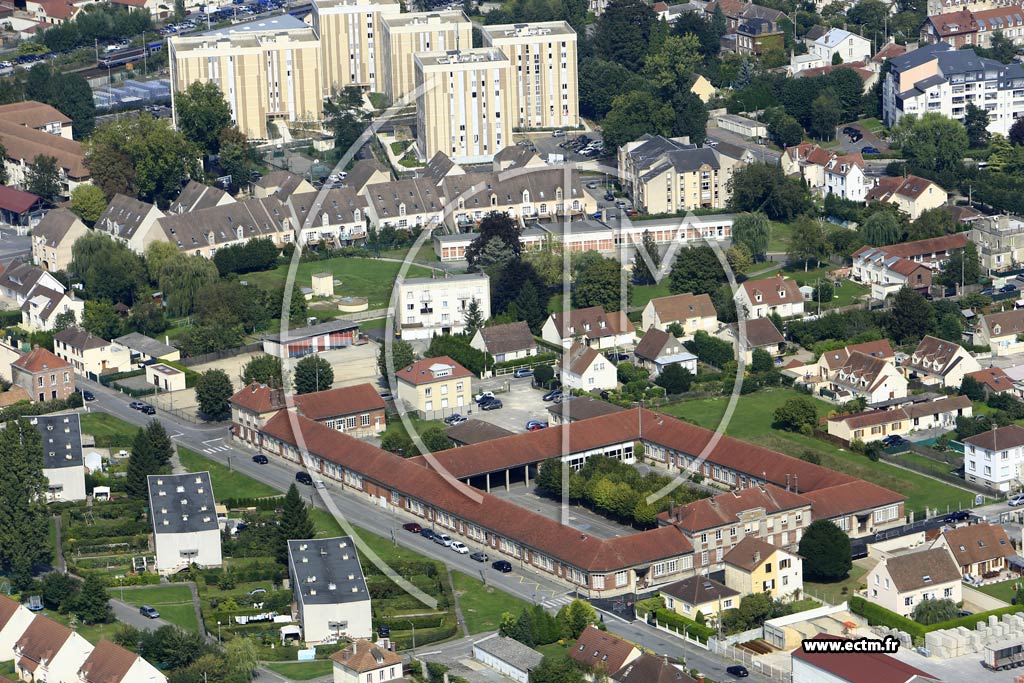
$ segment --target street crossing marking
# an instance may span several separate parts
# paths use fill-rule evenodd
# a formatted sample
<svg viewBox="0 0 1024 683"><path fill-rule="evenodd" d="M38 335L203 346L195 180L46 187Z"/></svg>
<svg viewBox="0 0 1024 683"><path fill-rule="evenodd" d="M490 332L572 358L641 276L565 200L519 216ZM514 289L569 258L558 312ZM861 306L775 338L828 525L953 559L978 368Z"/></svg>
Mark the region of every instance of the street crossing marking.
<svg viewBox="0 0 1024 683"><path fill-rule="evenodd" d="M542 602L543 606L551 608L561 607L570 604L573 600L571 592L550 598L545 598Z"/></svg>
<svg viewBox="0 0 1024 683"><path fill-rule="evenodd" d="M215 447L203 449L204 453L211 454L219 452L229 451L231 447L225 446L218 446L220 447Z"/></svg>

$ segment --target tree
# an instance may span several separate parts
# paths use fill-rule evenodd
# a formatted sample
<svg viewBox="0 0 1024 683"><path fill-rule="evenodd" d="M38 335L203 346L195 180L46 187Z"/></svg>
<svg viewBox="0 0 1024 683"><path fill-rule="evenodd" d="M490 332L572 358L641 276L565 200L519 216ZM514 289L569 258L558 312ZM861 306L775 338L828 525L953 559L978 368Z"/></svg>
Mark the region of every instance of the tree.
<svg viewBox="0 0 1024 683"><path fill-rule="evenodd" d="M943 265L942 270L936 280L939 284L949 287L958 287L962 284L969 285L977 283L981 275L979 258L976 245L969 240L963 249L954 251Z"/></svg>
<svg viewBox="0 0 1024 683"><path fill-rule="evenodd" d="M864 243L870 246L885 246L900 242L902 231L899 221L890 211L880 211L871 215L858 227L858 231Z"/></svg>
<svg viewBox="0 0 1024 683"><path fill-rule="evenodd" d="M655 384L665 389L667 395L675 395L688 392L693 381L693 375L689 370L676 363L669 365L663 369L656 379Z"/></svg>
<svg viewBox="0 0 1024 683"><path fill-rule="evenodd" d="M833 140L836 128L840 121L842 114L837 99L829 93L822 93L811 103L811 120L810 131L813 136L820 140Z"/></svg>
<svg viewBox="0 0 1024 683"><path fill-rule="evenodd" d="M128 325L132 330L151 337L167 330L169 326L163 306L152 299L136 303L132 308L128 321Z"/></svg>
<svg viewBox="0 0 1024 683"><path fill-rule="evenodd" d="M225 646L225 654L228 668L234 672L243 676L246 681L251 680L253 673L259 668L259 655L255 644L252 638L244 636L239 636L228 641Z"/></svg>
<svg viewBox="0 0 1024 683"><path fill-rule="evenodd" d="M966 374L963 379L959 390L961 394L976 402L985 400L985 393L984 386L976 379Z"/></svg>
<svg viewBox="0 0 1024 683"><path fill-rule="evenodd" d="M546 387L550 381L554 378L554 369L549 365L538 365L533 368L534 371L533 380L536 385L540 387Z"/></svg>
<svg viewBox="0 0 1024 683"><path fill-rule="evenodd" d="M762 212L771 220L789 221L795 216L807 211L810 206L810 198L807 191L798 180L787 178L783 173L780 166L761 163L752 163L735 172L729 182L731 193L729 208L735 211Z"/></svg>
<svg viewBox="0 0 1024 683"><path fill-rule="evenodd" d="M139 428L136 433L128 462L125 487L129 497L139 500L146 500L148 496L148 476L160 473L161 466L144 429Z"/></svg>
<svg viewBox="0 0 1024 683"><path fill-rule="evenodd" d="M153 418L146 426L143 433L147 443L149 453L160 468L166 468L170 466L170 462L174 452L174 448L171 439L161 421Z"/></svg>
<svg viewBox="0 0 1024 683"><path fill-rule="evenodd" d="M294 385L296 394L304 394L322 391L330 388L334 380L334 373L331 364L325 359L316 354L304 356L296 365L294 371Z"/></svg>
<svg viewBox="0 0 1024 683"><path fill-rule="evenodd" d="M726 280L725 272L714 250L708 244L680 249L672 266L669 278L669 289L674 294L686 293L701 294L710 294L715 292Z"/></svg>
<svg viewBox="0 0 1024 683"><path fill-rule="evenodd" d="M831 282L827 280L816 283L812 293L812 300L819 303L825 303L832 302L835 296L835 285Z"/></svg>
<svg viewBox="0 0 1024 683"><path fill-rule="evenodd" d="M886 327L891 338L899 344L903 344L920 339L931 331L935 324L935 312L929 302L918 292L904 285L895 296Z"/></svg>
<svg viewBox="0 0 1024 683"><path fill-rule="evenodd" d="M494 265L503 265L508 261L514 259L518 260L521 254L521 247L518 224L506 214L501 212L492 212L483 218L480 223L478 236L466 247L465 256L471 272L478 272ZM485 250L492 241L495 240L489 255L485 255Z"/></svg>
<svg viewBox="0 0 1024 683"><path fill-rule="evenodd" d="M735 244L730 247L726 253L727 262L734 272L739 273L745 272L754 266L754 260L747 247L741 244Z"/></svg>
<svg viewBox="0 0 1024 683"><path fill-rule="evenodd" d="M280 358L266 354L252 357L243 367L242 374L242 382L247 385L253 382L275 387L282 387L282 366Z"/></svg>
<svg viewBox="0 0 1024 683"><path fill-rule="evenodd" d="M817 266L821 259L827 257L829 249L822 221L805 215L797 218L792 225L792 236L787 254L792 260L804 262L804 271L807 272L809 261L814 260Z"/></svg>
<svg viewBox="0 0 1024 683"><path fill-rule="evenodd" d="M627 281L625 285L625 301L623 301L623 291L621 273L621 266L617 260L602 258L583 269L575 276L571 292L572 307L579 309L594 306L601 306L608 312L623 310L624 306L628 306L632 292L632 285Z"/></svg>
<svg viewBox="0 0 1024 683"><path fill-rule="evenodd" d="M891 131L892 137L900 146L909 166L914 172L921 173L934 178L943 185L954 185L964 172L962 162L969 145L967 131L961 123L937 113L927 113L919 118L905 117Z"/></svg>
<svg viewBox="0 0 1024 683"><path fill-rule="evenodd" d="M218 270L216 265L208 259L201 256L180 252L163 260L160 266L157 280L164 296L167 314L173 317L184 317L196 311L200 300L209 296L212 286L218 281ZM297 286L293 291L299 291Z"/></svg>
<svg viewBox="0 0 1024 683"><path fill-rule="evenodd" d="M183 135L208 155L217 154L220 149L220 136L223 130L232 125L231 110L216 81L193 81L183 92L178 93L175 99L177 126Z"/></svg>
<svg viewBox="0 0 1024 683"><path fill-rule="evenodd" d="M563 637L567 639L576 639L588 625L597 623L598 617L596 610L588 603L579 599L574 599L572 602L562 607L557 614L556 618L560 625Z"/></svg>
<svg viewBox="0 0 1024 683"><path fill-rule="evenodd" d="M735 220L732 229L732 238L734 243L745 246L756 260L763 260L766 253L770 237L770 224L767 217L762 213L744 213Z"/></svg>
<svg viewBox="0 0 1024 683"><path fill-rule="evenodd" d="M106 586L99 572L90 572L85 577L78 597L75 602L74 613L84 624L110 623L115 618L109 603L109 597Z"/></svg>
<svg viewBox="0 0 1024 683"><path fill-rule="evenodd" d="M259 162L259 156L254 146L242 132L237 127L231 126L222 130L219 137L219 150L218 162L223 175L230 176L232 186L239 187L245 183Z"/></svg>
<svg viewBox="0 0 1024 683"><path fill-rule="evenodd" d="M454 447L454 443L448 437L443 426L435 424L427 427L420 432L420 438L427 450L433 453L450 449Z"/></svg>
<svg viewBox="0 0 1024 683"><path fill-rule="evenodd" d="M466 312L464 316L465 333L468 337L472 337L478 329L482 328L484 324L483 315L478 300L474 296L468 304Z"/></svg>
<svg viewBox="0 0 1024 683"><path fill-rule="evenodd" d="M529 672L529 683L584 683L585 679L583 671L569 658L561 655L557 656L546 655L537 667Z"/></svg>
<svg viewBox="0 0 1024 683"><path fill-rule="evenodd" d="M694 74L703 61L700 51L701 47L699 39L693 33L680 36L668 36L659 48L650 52L647 56L641 74L665 97L670 97L678 91L688 91Z"/></svg>
<svg viewBox="0 0 1024 683"><path fill-rule="evenodd" d="M906 241L913 241L955 233L957 229L957 224L951 213L944 207L936 207L922 212L918 218L909 225Z"/></svg>
<svg viewBox="0 0 1024 683"><path fill-rule="evenodd" d="M641 244L636 246L632 267L632 280L635 285L646 285L655 284L661 264L661 254L657 244L649 231L645 230L642 236Z"/></svg>
<svg viewBox="0 0 1024 683"><path fill-rule="evenodd" d="M60 170L55 157L37 154L25 172L25 190L38 196L48 203L53 203L61 194Z"/></svg>
<svg viewBox="0 0 1024 683"><path fill-rule="evenodd" d="M69 209L81 218L87 225L92 226L102 214L106 207L106 200L101 189L91 184L81 184L71 192Z"/></svg>
<svg viewBox="0 0 1024 683"><path fill-rule="evenodd" d="M548 317L546 306L542 303L540 294L533 280L526 280L522 285L518 294L512 303L518 313L518 318L526 322L534 334L540 334L542 327Z"/></svg>
<svg viewBox="0 0 1024 683"><path fill-rule="evenodd" d="M85 302L82 324L84 329L96 336L106 340L112 340L122 334L123 323L121 318L111 303L97 300L90 300Z"/></svg>
<svg viewBox="0 0 1024 683"><path fill-rule="evenodd" d="M985 146L988 142L990 135L987 129L989 122L988 112L970 102L967 102L963 123L967 133L968 143L971 148L980 148Z"/></svg>
<svg viewBox="0 0 1024 683"><path fill-rule="evenodd" d="M814 520L807 528L799 543L799 553L804 559L804 574L807 580L826 583L840 581L847 577L852 567L852 561L849 536L830 520Z"/></svg>
<svg viewBox="0 0 1024 683"><path fill-rule="evenodd" d="M763 349L759 348L755 348L752 353L752 360L750 370L753 373L771 372L775 370L775 366L774 361L770 353Z"/></svg>
<svg viewBox="0 0 1024 683"><path fill-rule="evenodd" d="M80 582L59 571L51 571L43 576L40 581L40 593L45 606L62 614L67 614L75 603L80 587Z"/></svg>
<svg viewBox="0 0 1024 683"><path fill-rule="evenodd" d="M390 356L393 362L393 368L395 372L411 365L416 359L416 354L413 348L409 342L395 339L391 341ZM388 349L386 344L381 344L379 348L377 360L377 365L379 373L382 377L388 377L387 365Z"/></svg>
<svg viewBox="0 0 1024 683"><path fill-rule="evenodd" d="M675 94L668 104L675 114L671 132L673 136L687 136L692 144L703 144L706 140L706 132L708 117L707 107L699 97L687 89L682 89Z"/></svg>
<svg viewBox="0 0 1024 683"><path fill-rule="evenodd" d="M603 120L611 109L615 98L629 92L647 90L650 86L641 76L618 64L597 58L581 58L579 65L579 89L580 113L589 118Z"/></svg>
<svg viewBox="0 0 1024 683"><path fill-rule="evenodd" d="M0 185L8 185L8 172L6 166L6 164L0 163ZM0 139L0 159L7 159L7 151L6 146L2 144L2 139Z"/></svg>
<svg viewBox="0 0 1024 683"><path fill-rule="evenodd" d="M1008 136L1011 143L1015 146L1024 145L1024 119L1018 118L1010 128Z"/></svg>
<svg viewBox="0 0 1024 683"><path fill-rule="evenodd" d="M607 146L617 148L645 134L671 135L675 124L676 113L671 106L643 91L631 91L614 98L611 109L602 123L602 137ZM634 0L620 0L630 2Z"/></svg>
<svg viewBox="0 0 1024 683"><path fill-rule="evenodd" d="M288 540L294 540L311 539L315 537L316 528L310 516L308 508L300 495L296 486L293 482L289 488L282 504L282 512L280 516L277 555L280 562L287 563L288 559Z"/></svg>
<svg viewBox="0 0 1024 683"><path fill-rule="evenodd" d="M563 463L560 458L551 458L542 462L535 480L535 484L541 492L556 498L561 497L562 491Z"/></svg>
<svg viewBox="0 0 1024 683"><path fill-rule="evenodd" d="M202 373L196 381L195 388L196 397L200 412L209 419L216 421L224 420L230 417L231 411L228 401L234 392L231 382L225 371L218 369L211 369Z"/></svg>
<svg viewBox="0 0 1024 683"><path fill-rule="evenodd" d="M598 21L594 38L594 47L596 54L605 60L619 64L634 73L639 72L643 66L648 51L654 52L652 38L657 31L658 19L652 8L642 0L612 0L606 6Z"/></svg>
<svg viewBox="0 0 1024 683"><path fill-rule="evenodd" d="M783 148L797 145L802 141L804 133L803 127L800 124L793 116L785 115L780 117L768 126L769 135L775 143Z"/></svg>
<svg viewBox="0 0 1024 683"><path fill-rule="evenodd" d="M958 607L956 603L949 599L943 599L925 598L914 607L911 617L914 621L924 625L929 625L936 624L956 619L958 615Z"/></svg>
<svg viewBox="0 0 1024 683"><path fill-rule="evenodd" d="M91 232L75 241L72 247L72 262L70 270L81 280L86 294L91 299L99 299L131 305L134 301L136 292L145 288L147 280L145 268L141 259L126 246L98 232Z"/></svg>
<svg viewBox="0 0 1024 683"><path fill-rule="evenodd" d="M76 316L74 310L69 310L58 313L54 320L53 329L54 333L62 331L72 326L76 325Z"/></svg>
<svg viewBox="0 0 1024 683"><path fill-rule="evenodd" d="M27 589L31 585L33 567L49 560L51 556L50 546L39 541L48 537L49 514L46 508L47 482L43 474L43 445L39 431L26 419L8 422L0 434L0 565L7 571L15 590Z"/></svg>
<svg viewBox="0 0 1024 683"><path fill-rule="evenodd" d="M359 88L354 86L347 86L340 92L335 92L324 104L324 122L325 128L331 131L334 137L334 147L338 150L348 150L357 142L367 125L367 115L362 109L362 94Z"/></svg>
<svg viewBox="0 0 1024 683"><path fill-rule="evenodd" d="M801 396L789 399L776 409L773 416L774 420L773 427L788 431L799 432L808 431L818 424L818 417L814 402L809 398Z"/></svg>

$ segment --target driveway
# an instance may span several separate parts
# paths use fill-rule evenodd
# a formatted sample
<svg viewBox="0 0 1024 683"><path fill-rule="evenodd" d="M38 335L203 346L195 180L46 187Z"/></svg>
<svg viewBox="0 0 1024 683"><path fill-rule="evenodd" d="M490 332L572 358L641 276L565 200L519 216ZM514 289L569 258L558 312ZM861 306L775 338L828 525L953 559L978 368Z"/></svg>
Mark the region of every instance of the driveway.
<svg viewBox="0 0 1024 683"><path fill-rule="evenodd" d="M500 426L516 433L524 432L526 423L532 419L547 421L549 416L547 410L549 404L542 401L543 391L533 389L531 378L514 378L510 376L504 376L474 383L474 394L483 391L493 391L503 404L501 410L483 411L471 405L463 414L470 415L474 418Z"/></svg>
<svg viewBox="0 0 1024 683"><path fill-rule="evenodd" d="M836 139L839 143L837 150L846 153L860 152L865 147L872 147L884 153L889 151L889 144L859 124L852 123L838 126L836 130ZM863 137L855 143L851 142L849 135L843 133L843 129L848 127L859 131Z"/></svg>

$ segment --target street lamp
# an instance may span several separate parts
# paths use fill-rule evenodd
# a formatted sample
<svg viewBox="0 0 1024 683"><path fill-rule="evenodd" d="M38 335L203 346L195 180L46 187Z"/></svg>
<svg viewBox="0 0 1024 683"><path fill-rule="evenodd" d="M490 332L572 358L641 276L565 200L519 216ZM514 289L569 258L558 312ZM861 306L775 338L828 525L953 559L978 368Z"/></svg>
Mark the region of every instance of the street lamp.
<svg viewBox="0 0 1024 683"><path fill-rule="evenodd" d="M412 654L414 654L416 648L415 633L415 626L414 622L410 621L408 621L408 622L412 628L412 639L413 641Z"/></svg>
<svg viewBox="0 0 1024 683"><path fill-rule="evenodd" d="M222 642L221 637L221 624L222 622L218 620L217 622L218 630L218 642L220 643Z"/></svg>

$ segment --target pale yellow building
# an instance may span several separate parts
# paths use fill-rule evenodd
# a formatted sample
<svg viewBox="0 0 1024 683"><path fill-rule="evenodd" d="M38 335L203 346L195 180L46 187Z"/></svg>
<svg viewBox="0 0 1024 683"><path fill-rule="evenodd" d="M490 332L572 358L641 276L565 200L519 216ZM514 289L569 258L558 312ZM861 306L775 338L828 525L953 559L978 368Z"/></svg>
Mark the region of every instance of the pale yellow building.
<svg viewBox="0 0 1024 683"><path fill-rule="evenodd" d="M776 547L754 536L747 536L724 557L726 586L744 595L759 593L769 593L773 600L789 600L803 592L802 571L802 556L782 548Z"/></svg>
<svg viewBox="0 0 1024 683"><path fill-rule="evenodd" d="M440 12L422 12L383 16L381 22L382 61L380 67L380 91L387 95L391 101L395 102L412 93L415 87L415 75L414 54L472 48L472 24L462 11L444 11Z"/></svg>
<svg viewBox="0 0 1024 683"><path fill-rule="evenodd" d="M319 47L321 55L323 90L326 97L351 85L367 88L371 91L381 91L381 71L385 57L382 40L382 21L385 16L396 17L402 11L398 2L372 2L368 0L313 0L311 17L313 29L320 40Z"/></svg>
<svg viewBox="0 0 1024 683"><path fill-rule="evenodd" d="M321 120L324 94L320 62L320 42L310 27L290 15L280 15L191 36L173 37L169 40L172 93L176 96L195 81L212 81L219 86L231 110L232 117L241 132L254 139L269 139L268 120L301 121Z"/></svg>
<svg viewBox="0 0 1024 683"><path fill-rule="evenodd" d="M432 419L460 412L463 407L472 405L471 372L448 356L420 359L405 367L395 369L398 399L404 402L410 409L418 411L424 419Z"/></svg>
<svg viewBox="0 0 1024 683"><path fill-rule="evenodd" d="M491 161L496 153L512 142L512 131L516 118L509 58L501 51L493 48L477 48L465 50L416 54L414 58L417 95L417 147L422 158L428 159L438 152L444 152L456 163L481 163Z"/></svg>
<svg viewBox="0 0 1024 683"><path fill-rule="evenodd" d="M510 24L486 26L482 30L484 45L499 49L509 58L514 91L514 100L519 112L512 124L518 128L576 128L579 124L577 45L577 34L566 21L553 21L524 24Z"/></svg>

